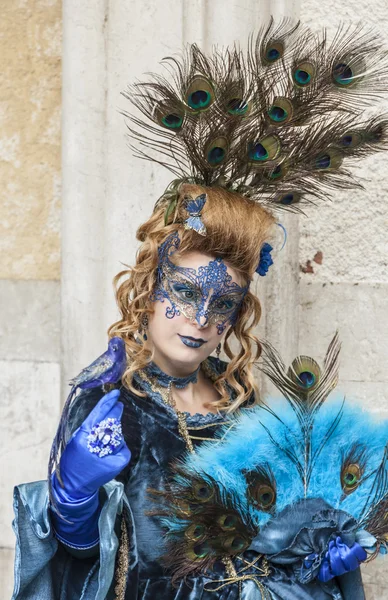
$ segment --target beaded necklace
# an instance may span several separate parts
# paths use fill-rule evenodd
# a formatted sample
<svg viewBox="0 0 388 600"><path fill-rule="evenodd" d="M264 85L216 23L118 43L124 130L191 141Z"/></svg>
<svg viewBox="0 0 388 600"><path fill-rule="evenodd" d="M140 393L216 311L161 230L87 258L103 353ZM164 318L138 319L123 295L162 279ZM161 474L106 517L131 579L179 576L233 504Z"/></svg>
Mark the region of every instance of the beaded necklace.
<svg viewBox="0 0 388 600"><path fill-rule="evenodd" d="M162 398L163 402L173 408L177 416L178 426L179 433L184 441L189 452L194 453L195 451L192 439L208 441L214 439L212 438L189 435L189 429L196 430L204 429L225 424L227 422L217 422L198 427L188 427L186 413L180 410L176 406L176 402L173 396L173 388L174 384L178 388L183 388L191 382L196 382L200 367L205 374L214 383L218 376L211 367L208 360L204 360L194 373L185 378L176 378L165 374L152 364L151 373L149 368L140 371L141 376L148 384L154 392L158 392Z"/></svg>

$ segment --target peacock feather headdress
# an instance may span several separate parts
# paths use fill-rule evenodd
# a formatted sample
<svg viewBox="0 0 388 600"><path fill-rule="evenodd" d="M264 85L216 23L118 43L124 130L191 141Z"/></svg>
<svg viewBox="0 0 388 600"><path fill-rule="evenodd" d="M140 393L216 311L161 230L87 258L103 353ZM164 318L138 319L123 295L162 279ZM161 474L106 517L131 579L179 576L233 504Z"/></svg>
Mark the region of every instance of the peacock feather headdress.
<svg viewBox="0 0 388 600"><path fill-rule="evenodd" d="M387 117L378 112L377 101L388 89L387 55L376 33L365 31L362 26L339 27L332 42L328 41L326 32L314 33L304 26L284 20L278 25L273 20L254 38L250 38L246 53L235 46L221 51L216 49L207 57L196 44L189 46L183 58L168 57L163 61L169 72L169 76L151 75L148 81L133 84L124 94L140 112L140 117L124 112L129 119L128 130L136 156L161 164L172 172L175 178L163 196L170 198L173 207L179 183L186 182L207 186L221 186L271 207L299 211L303 205L330 194L336 189L360 186L350 172L354 160L387 148ZM373 107L375 116L366 118L365 111ZM172 214L171 205L166 218Z"/></svg>

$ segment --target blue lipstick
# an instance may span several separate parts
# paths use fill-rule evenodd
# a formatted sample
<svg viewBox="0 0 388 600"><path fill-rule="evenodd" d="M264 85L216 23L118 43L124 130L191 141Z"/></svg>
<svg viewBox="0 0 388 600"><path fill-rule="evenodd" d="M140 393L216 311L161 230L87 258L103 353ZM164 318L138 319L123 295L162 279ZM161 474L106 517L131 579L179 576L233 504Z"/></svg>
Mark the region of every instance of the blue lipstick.
<svg viewBox="0 0 388 600"><path fill-rule="evenodd" d="M186 346L194 348L198 348L202 346L202 345L207 342L201 338L195 338L188 336L182 336L178 334L181 340Z"/></svg>

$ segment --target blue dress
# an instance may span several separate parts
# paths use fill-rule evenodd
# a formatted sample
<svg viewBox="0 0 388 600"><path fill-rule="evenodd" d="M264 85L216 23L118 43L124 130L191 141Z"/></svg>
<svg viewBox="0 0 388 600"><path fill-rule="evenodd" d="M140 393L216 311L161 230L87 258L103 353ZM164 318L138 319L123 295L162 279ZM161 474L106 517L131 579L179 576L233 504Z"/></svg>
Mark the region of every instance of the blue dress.
<svg viewBox="0 0 388 600"><path fill-rule="evenodd" d="M169 464L186 452L186 446L178 431L175 411L164 403L159 393L151 388L148 381L137 377L136 384L148 393L146 398L140 398L122 387L121 400L124 404L123 429L132 457L129 465L120 475L100 490L101 515L99 520L100 546L94 553L69 548L58 542L53 533L48 504L47 484L43 481L20 485L15 488L14 497L16 547L14 600L50 599L61 600L114 600L117 596L117 583L121 583L126 592L122 597L129 600L258 600L264 598L275 600L365 600L359 570L321 585L317 580L303 585L297 581L292 564L281 568L272 566L267 577L257 577L257 566L246 567L258 557L253 548L245 551L241 565L236 561L235 567L250 576L239 582L224 581L229 577L222 563L217 563L212 571L186 578L173 586L170 574L159 561L163 551L163 530L157 516L152 516L153 503L147 489L164 489L169 473ZM191 415L187 414L187 423L194 445L202 443L196 437L212 439L216 430L229 419L224 414ZM81 393L76 400L71 415L72 430L76 430L104 393L101 387ZM123 514L127 525L128 541L126 576L121 570L117 560ZM210 364L215 372L225 369L227 364L210 359Z"/></svg>

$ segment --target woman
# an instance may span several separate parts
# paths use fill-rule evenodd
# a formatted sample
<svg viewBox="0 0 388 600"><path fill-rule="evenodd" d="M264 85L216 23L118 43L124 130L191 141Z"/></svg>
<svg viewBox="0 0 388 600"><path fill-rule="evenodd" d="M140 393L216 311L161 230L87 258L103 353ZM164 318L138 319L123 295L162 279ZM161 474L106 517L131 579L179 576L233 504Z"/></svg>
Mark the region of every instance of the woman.
<svg viewBox="0 0 388 600"><path fill-rule="evenodd" d="M158 160L178 176L158 202L152 216L137 232L142 243L134 267L117 275L117 299L122 318L109 329L111 340L108 354L74 380L74 387L94 387L67 403L52 451L50 475L51 503L48 507L46 483L38 482L15 489L15 528L17 540L15 600L42 597L64 598L195 599L236 598L363 599L358 562L340 570L347 573L324 583L316 579L302 584L290 570L270 573L260 566L263 582L253 584L252 574L257 574L257 555L245 571L250 577L229 581L233 568L229 561L216 563L212 569L172 584L171 574L163 569L163 522L155 514L152 496L168 486L170 465L186 451L193 453L204 440L212 440L220 426L228 422L239 409L259 403L252 367L260 354L260 344L252 332L260 318L260 302L248 288L256 272L264 276L271 262L269 241L273 235L274 217L257 200L297 210L304 194L320 195L323 185L351 185L346 172L341 171L341 161L349 154L380 149L385 139L385 122L376 119L367 124L359 145L351 143L349 131L355 132L355 113L351 103L341 105L338 94L351 82L358 86L357 60L349 65L348 56L357 57L366 46L365 37L352 35L324 53L322 41L285 24L277 28L272 23L259 36L252 56L247 61L236 48L207 58L193 45L188 60L176 68L177 91L161 77L129 91L127 95L153 123L145 125L133 117L137 129L130 132L141 144L162 152ZM105 377L121 351L124 341L126 358L119 377ZM117 383L116 389L106 394L99 381ZM230 360L229 364L209 355L221 353L221 345ZM226 579L226 583L210 590L207 583ZM238 349L233 353L228 342L234 333ZM320 68L311 69L319 48ZM308 119L319 115L320 121L306 126ZM333 122L333 111L342 112L338 122ZM373 69L370 73L371 86L376 85ZM338 53L346 46L346 58ZM328 68L334 77L327 81ZM275 94L275 86L285 87Z"/></svg>
<svg viewBox="0 0 388 600"><path fill-rule="evenodd" d="M161 202L150 219L138 230L138 238L142 241L135 267L117 275L117 297L122 319L110 328L110 336L120 336L125 341L128 360L119 388L105 395L102 387L81 393L71 407L71 430L77 432L63 453L60 463L60 474L64 487L55 478L53 489L57 512L47 507L45 492L40 490L39 522L34 522L32 529L40 528L45 532L34 540L36 564L32 573L24 558L30 559L30 547L24 557L22 542L18 561L20 588L14 598L33 598L35 584L54 598L193 598L237 597L238 589L232 585L228 596L204 590L207 583L227 575L222 564L210 574L189 578L174 588L159 559L163 551L163 530L159 519L151 515L153 506L148 489L163 490L168 480L169 465L187 450L192 451L203 440L212 439L217 430L241 407L259 402L251 367L260 353L260 344L251 331L260 319L260 303L248 288L260 260L257 250L271 234L274 218L258 204L221 189L208 189L186 184L181 187L174 223L164 225L165 203ZM87 437L97 423L110 418L121 419L125 440L108 455L101 457L87 450ZM184 198L207 194L201 220L208 231L205 237L185 228L186 212ZM308 586L300 585L299 598L335 598L316 583ZM228 364L210 356L222 342L230 360ZM32 491L22 487L17 496L23 514ZM232 353L227 341L233 331L239 343L237 354ZM120 533L120 513L126 515L128 530ZM114 567L118 535L121 539L120 558ZM18 522L19 532L29 525L29 516ZM221 203L225 220L218 219ZM338 593L337 583L330 586ZM124 483L124 491L117 481Z"/></svg>
<svg viewBox="0 0 388 600"><path fill-rule="evenodd" d="M73 431L81 424L92 409L98 413L93 425L102 418L122 418L126 445L103 459L89 452L93 469L113 458L112 471L108 467L105 484L121 472L136 531L129 534L129 545L137 543L137 551L133 548L130 561L138 563L129 576L140 580L129 585L131 597L139 598L156 575L162 577L150 597L175 597L175 592L157 560L162 531L155 518L144 516L144 511L153 507L146 488L163 488L169 462L180 455L189 446L200 443L200 438L211 439L219 424L224 423L230 413L251 400L258 401L252 369L261 345L251 332L260 319L260 302L247 288L259 262L259 249L270 235L274 218L259 205L224 190L202 188L185 184L181 189L175 223L164 225L165 203L160 203L152 216L137 232L142 243L134 267L117 275L117 297L122 319L111 327L109 333L125 340L128 360L120 388L120 402L115 391L105 396L102 388L80 394L72 406L71 417ZM99 547L92 544L99 536L93 512L100 510L95 490L88 500L82 495L79 531L63 522L54 512L46 513L47 524L52 520L63 548L81 558L92 555L87 568L81 559L75 568L86 573ZM202 193L208 196L201 216L207 230L206 237L184 227L187 213L183 199L189 195L196 197ZM71 491L87 488L90 482L84 482L85 468L72 452L70 461L66 451L62 458L60 472ZM69 519L74 518L64 500L80 505L56 482L54 486L60 513ZM229 364L209 357L222 342L231 360ZM241 349L235 356L229 348L228 340L234 330ZM76 593L81 593L84 582L81 575ZM172 385L169 402L166 394L170 381ZM160 250L167 241L166 252L162 257ZM108 593L107 579L101 597ZM24 564L22 556L20 570L23 579ZM179 313L170 318L172 307ZM218 217L221 206L225 220ZM66 474L64 463L72 473ZM85 522L85 508L89 518ZM91 430L92 421L86 427Z"/></svg>

